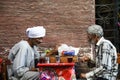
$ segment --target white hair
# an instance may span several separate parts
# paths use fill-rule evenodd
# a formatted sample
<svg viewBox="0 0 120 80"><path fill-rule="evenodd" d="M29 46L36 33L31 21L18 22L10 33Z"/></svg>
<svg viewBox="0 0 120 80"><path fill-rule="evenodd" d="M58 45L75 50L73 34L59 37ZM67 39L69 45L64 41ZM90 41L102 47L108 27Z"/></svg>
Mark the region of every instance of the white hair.
<svg viewBox="0 0 120 80"><path fill-rule="evenodd" d="M103 28L99 25L93 25L89 26L87 31L89 35L90 34L94 34L98 36L98 37L102 37L103 35Z"/></svg>

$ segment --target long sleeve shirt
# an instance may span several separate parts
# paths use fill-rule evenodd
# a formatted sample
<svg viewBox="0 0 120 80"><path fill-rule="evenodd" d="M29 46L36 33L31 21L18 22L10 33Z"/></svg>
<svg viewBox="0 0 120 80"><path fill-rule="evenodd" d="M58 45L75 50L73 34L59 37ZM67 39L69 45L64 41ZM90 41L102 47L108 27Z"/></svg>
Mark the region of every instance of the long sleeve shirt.
<svg viewBox="0 0 120 80"><path fill-rule="evenodd" d="M19 42L20 43L15 44L15 47L14 45L10 51L9 56L8 54L8 59L12 60L10 61L13 62L13 69L14 75L19 77L23 75L26 71L30 71L28 70L34 67L34 61L35 57L38 58L39 58L39 53L35 50L37 50L36 47L32 48L28 43L28 42L23 40Z"/></svg>
<svg viewBox="0 0 120 80"><path fill-rule="evenodd" d="M87 73L86 74L87 79L89 80L89 78L92 78L96 76L98 77L102 77L107 79L110 80L116 80L117 73L118 71L117 56L116 48L114 46L109 40L104 39L104 37L103 37L97 42L96 47L96 68L94 70Z"/></svg>

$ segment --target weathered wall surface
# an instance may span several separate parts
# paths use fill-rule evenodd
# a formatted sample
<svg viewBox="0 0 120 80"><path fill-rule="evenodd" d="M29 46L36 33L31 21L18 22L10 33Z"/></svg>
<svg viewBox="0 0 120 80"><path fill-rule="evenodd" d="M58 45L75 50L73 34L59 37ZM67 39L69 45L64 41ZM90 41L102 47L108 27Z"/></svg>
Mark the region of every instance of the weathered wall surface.
<svg viewBox="0 0 120 80"><path fill-rule="evenodd" d="M95 15L94 0L0 0L0 46L5 47L10 47L14 45L17 42L22 39L26 39L25 31L27 27L30 27L40 25L44 25L47 30L47 34L45 38L44 39L44 43L41 45L44 46L48 46L50 47L59 42L61 43L65 43L69 45L76 46L87 46L88 44L86 38L87 38L86 33L86 28L90 25L95 23Z"/></svg>

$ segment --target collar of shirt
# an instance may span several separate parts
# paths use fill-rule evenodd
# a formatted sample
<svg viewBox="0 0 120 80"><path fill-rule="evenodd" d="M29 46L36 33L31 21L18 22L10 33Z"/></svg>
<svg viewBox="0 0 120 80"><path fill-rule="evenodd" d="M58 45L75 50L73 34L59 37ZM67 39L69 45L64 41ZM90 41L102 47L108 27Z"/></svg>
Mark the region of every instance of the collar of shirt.
<svg viewBox="0 0 120 80"><path fill-rule="evenodd" d="M104 37L99 38L101 39L95 44L98 46L99 46L104 39Z"/></svg>

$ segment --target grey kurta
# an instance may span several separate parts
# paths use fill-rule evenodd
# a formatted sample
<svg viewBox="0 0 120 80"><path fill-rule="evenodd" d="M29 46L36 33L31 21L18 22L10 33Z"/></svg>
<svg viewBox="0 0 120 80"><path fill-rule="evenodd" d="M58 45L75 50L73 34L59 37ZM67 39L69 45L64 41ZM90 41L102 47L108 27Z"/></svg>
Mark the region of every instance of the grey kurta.
<svg viewBox="0 0 120 80"><path fill-rule="evenodd" d="M32 48L28 43L28 42L23 40L18 43L14 45L16 46L13 46L13 47L10 51L8 58L9 59L12 61L13 65L13 70L14 76L18 78L19 76L20 80L31 80L33 77L38 76L39 72L35 72L31 71L28 70L34 67L34 60L35 58L39 58L39 53L37 51L37 47ZM31 74L33 75L30 75Z"/></svg>

